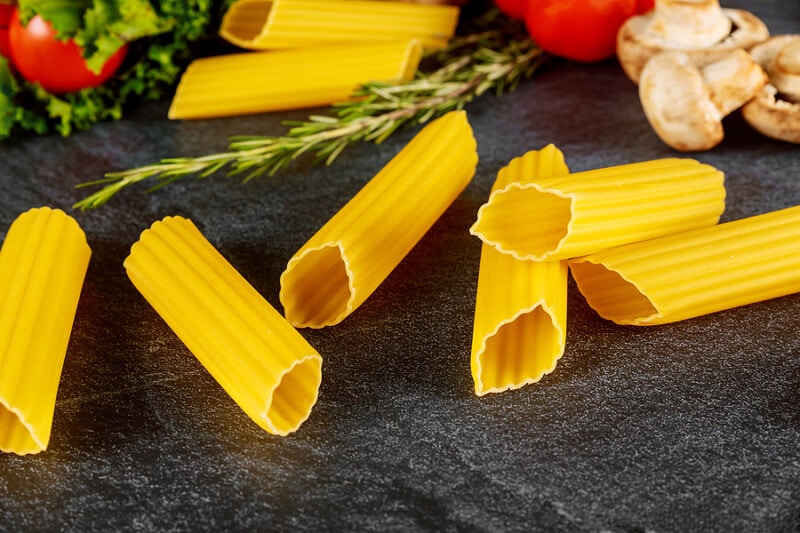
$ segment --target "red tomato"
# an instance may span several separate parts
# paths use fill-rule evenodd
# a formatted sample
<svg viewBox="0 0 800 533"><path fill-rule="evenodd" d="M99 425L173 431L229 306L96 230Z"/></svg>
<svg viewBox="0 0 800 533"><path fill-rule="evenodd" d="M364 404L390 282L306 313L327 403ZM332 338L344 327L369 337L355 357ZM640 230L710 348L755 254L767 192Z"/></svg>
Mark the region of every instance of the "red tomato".
<svg viewBox="0 0 800 533"><path fill-rule="evenodd" d="M0 3L0 55L8 57L9 51L8 26L12 11L14 7L12 4Z"/></svg>
<svg viewBox="0 0 800 533"><path fill-rule="evenodd" d="M637 13L641 14L649 11L654 8L655 0L637 0Z"/></svg>
<svg viewBox="0 0 800 533"><path fill-rule="evenodd" d="M127 45L119 49L106 63L98 75L89 70L81 54L82 50L73 40L61 41L56 39L55 31L50 24L38 15L32 18L26 26L22 25L18 10L14 8L9 24L9 39L11 60L19 73L29 82L37 82L47 91L57 94L72 92L89 87L97 87L109 79L116 71L122 62L127 51Z"/></svg>
<svg viewBox="0 0 800 533"><path fill-rule="evenodd" d="M615 56L617 32L626 19L637 13L637 0L529 0L525 18L525 24L534 41L544 50L554 55L581 62L593 62L607 59Z"/></svg>
<svg viewBox="0 0 800 533"><path fill-rule="evenodd" d="M528 0L494 0L494 3L500 11L509 17L516 19L523 20L526 9Z"/></svg>
<svg viewBox="0 0 800 533"><path fill-rule="evenodd" d="M8 29L5 27L0 27L0 55L5 57L9 57L9 46Z"/></svg>

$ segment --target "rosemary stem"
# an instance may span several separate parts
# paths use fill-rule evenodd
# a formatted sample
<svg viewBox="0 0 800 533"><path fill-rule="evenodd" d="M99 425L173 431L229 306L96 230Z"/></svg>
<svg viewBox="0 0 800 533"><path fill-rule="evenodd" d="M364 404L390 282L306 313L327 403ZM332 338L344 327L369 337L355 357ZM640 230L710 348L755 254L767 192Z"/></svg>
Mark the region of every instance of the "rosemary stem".
<svg viewBox="0 0 800 533"><path fill-rule="evenodd" d="M288 123L292 126L284 136L256 136L231 139L228 151L196 157L164 159L159 163L106 174L104 179L79 186L102 185L102 188L76 203L74 207L86 210L100 206L127 187L149 179L159 180L152 190L187 176L206 177L228 166L228 176L246 172L244 182L266 173L271 175L307 153L313 152L317 160L329 164L348 146L363 140L380 143L404 124L422 123L455 109L460 109L488 90L494 89L499 93L514 89L519 81L532 75L540 62L543 53L525 34L506 25L454 39L448 47L427 57L427 63L439 64L428 73L419 70L414 80L402 83L368 82L354 92L352 101L332 105L332 115L312 115L307 122Z"/></svg>

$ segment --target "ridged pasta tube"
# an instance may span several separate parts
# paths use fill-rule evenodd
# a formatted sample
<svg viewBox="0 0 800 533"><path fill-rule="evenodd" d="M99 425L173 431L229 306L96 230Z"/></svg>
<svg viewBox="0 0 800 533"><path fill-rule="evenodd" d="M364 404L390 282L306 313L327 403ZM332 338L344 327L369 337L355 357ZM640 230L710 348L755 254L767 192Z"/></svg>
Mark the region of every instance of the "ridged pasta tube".
<svg viewBox="0 0 800 533"><path fill-rule="evenodd" d="M358 86L371 81L406 81L414 77L422 55L422 46L418 40L385 41L387 42L345 44L258 53L252 52L230 54L196 59L190 64L182 75L168 113L170 119L193 119L232 116L320 106L350 100Z"/></svg>
<svg viewBox="0 0 800 533"><path fill-rule="evenodd" d="M435 120L426 126L338 212L313 235L290 260L281 277L280 297L286 318L295 326L317 328L337 324L359 307L401 261L468 184L474 175L478 159L476 142L464 111L453 111Z"/></svg>
<svg viewBox="0 0 800 533"><path fill-rule="evenodd" d="M691 159L667 158L573 173L568 175L538 179L534 182L522 184L513 183L493 193L479 211L477 219L470 231L492 246L519 259L540 260L556 260L582 256L602 249L714 224L718 222L725 205L724 175L721 171Z"/></svg>
<svg viewBox="0 0 800 533"><path fill-rule="evenodd" d="M564 353L566 338L567 290L568 270L566 261L535 261L519 260L484 243L481 250L471 354L471 368L476 395L483 395L521 387L536 382L555 368L557 361ZM499 190L512 183L524 183L538 179L565 175L569 172L562 153L552 144L539 151L531 151L512 161L500 170L492 190Z"/></svg>
<svg viewBox="0 0 800 533"><path fill-rule="evenodd" d="M789 208L713 226L601 251L568 262L579 289L592 307L603 317L620 324L651 325L670 323L794 293L800 292L800 206Z"/></svg>
<svg viewBox="0 0 800 533"><path fill-rule="evenodd" d="M46 449L50 438L58 387L76 312L91 254L85 235L76 221L60 210L42 206L23 213L14 221L8 231L0 253L0 378L0 450L21 455L38 453Z"/></svg>
<svg viewBox="0 0 800 533"><path fill-rule="evenodd" d="M257 50L322 46L343 42L356 42L374 43L389 40L419 39L426 48L434 49L443 47L454 34L460 11L458 7L445 5L431 5L394 1L356 0L238 0L229 7L222 20L219 33L225 40L243 48Z"/></svg>
<svg viewBox="0 0 800 533"><path fill-rule="evenodd" d="M254 422L269 433L283 436L293 432L307 419L317 399L321 376L322 358L204 237L191 220L180 217L165 217L143 232L124 262L128 276L139 291L222 387Z"/></svg>

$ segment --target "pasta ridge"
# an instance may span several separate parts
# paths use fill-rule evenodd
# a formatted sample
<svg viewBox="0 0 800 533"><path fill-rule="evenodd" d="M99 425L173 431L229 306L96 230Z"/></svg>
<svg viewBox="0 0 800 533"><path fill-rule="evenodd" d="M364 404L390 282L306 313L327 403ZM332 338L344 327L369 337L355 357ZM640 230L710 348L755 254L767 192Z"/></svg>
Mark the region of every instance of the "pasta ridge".
<svg viewBox="0 0 800 533"><path fill-rule="evenodd" d="M538 381L545 375L553 371L564 352L566 339L567 282L568 269L565 261L534 261L522 260L501 252L486 242L482 243L476 295L470 364L476 396L516 389ZM552 176L566 176L569 172L562 153L551 144L538 151L532 150L520 157L513 159L497 173L490 195L507 188L523 186L537 179Z"/></svg>
<svg viewBox="0 0 800 533"><path fill-rule="evenodd" d="M0 450L21 455L41 452L47 448L52 427L56 397L73 324L91 253L85 234L76 221L58 208L40 207L23 212L12 224L0 251L0 305L3 319L0 323L0 427L5 428L0 435Z"/></svg>
<svg viewBox="0 0 800 533"><path fill-rule="evenodd" d="M422 43L415 38L371 43L335 43L330 45L261 52L245 52L195 59L185 70L180 79L168 112L169 119L212 118L328 105L353 99L353 94L360 85L373 81L406 81L413 78L422 56Z"/></svg>
<svg viewBox="0 0 800 533"><path fill-rule="evenodd" d="M317 328L334 325L347 317L365 301L427 232L472 179L477 165L477 145L465 112L453 111L427 124L290 258L281 277L280 299L287 319L295 326ZM340 303L331 307L342 311L335 313L321 311L307 302L313 293L316 300L328 298Z"/></svg>
<svg viewBox="0 0 800 533"><path fill-rule="evenodd" d="M669 233L709 226L717 223L725 207L724 174L719 170L691 159L667 158L573 173L563 177L548 177L524 183L511 184L492 193L488 201L479 208L478 218L470 231L484 242L521 260L562 260L585 255L602 249L662 236Z"/></svg>
<svg viewBox="0 0 800 533"><path fill-rule="evenodd" d="M180 251L180 240L185 237L176 232L167 220L155 222L153 231L145 233L132 251L135 257L124 265L139 284L150 280L153 291L151 299L160 304L164 318L173 329L177 330L204 366L219 377L219 381L228 394L235 393L235 386L246 388L253 403L250 408L260 405L258 387L252 383L259 372L243 372L243 381L236 383L237 372L243 368L234 360L226 366L211 354L216 351L244 350L258 362L262 351L267 348L250 325L236 332L229 330L216 331L205 327L201 317L213 315L225 323L235 323L240 320L246 321L247 313L236 314L236 304L228 302L219 287L225 283L209 283L213 297L205 297L195 288L205 280L218 280L224 278L218 274L204 277L198 263L205 260L195 254L187 255L187 250ZM187 313L171 308L168 296L171 291L193 308L195 312ZM160 276L143 276L138 272L144 259L159 266Z"/></svg>
<svg viewBox="0 0 800 533"><path fill-rule="evenodd" d="M491 269L490 262L495 261L494 271L502 271L509 279L516 280L522 277L542 281L529 283L527 287L512 282L507 290L499 291L494 302L486 300L480 311L476 311L476 325L473 337L472 371L476 394L480 396L519 388L537 382L545 375L553 371L564 352L566 335L566 264L562 262L548 262L520 261L484 245L482 253L495 258L480 261L484 270ZM497 318L481 327L477 323L482 312L490 313ZM531 302L526 296L532 294L542 295L538 300ZM496 301L504 296L507 301Z"/></svg>
<svg viewBox="0 0 800 533"><path fill-rule="evenodd" d="M591 305L604 317L619 323L638 325L653 325L669 323L790 294L800 292L800 243L797 238L800 233L800 205L699 229L678 233L649 241L613 248L570 261L570 266L579 288ZM608 278L603 270L617 272L636 286L642 298L647 299L658 312L654 315L642 316L635 302L638 298Z"/></svg>
<svg viewBox="0 0 800 533"><path fill-rule="evenodd" d="M455 33L460 10L457 6L395 2L377 2L365 0L275 0L268 2L249 0L239 0L230 5L222 19L219 33L222 38L242 48L253 50L273 50L325 45L338 42L378 42L384 40L418 38L428 50L442 48Z"/></svg>
<svg viewBox="0 0 800 533"><path fill-rule="evenodd" d="M285 435L295 431L309 416L316 401L321 378L322 358L208 241L190 220L182 217L165 217L142 232L123 265L134 285L223 389L257 425L272 434Z"/></svg>

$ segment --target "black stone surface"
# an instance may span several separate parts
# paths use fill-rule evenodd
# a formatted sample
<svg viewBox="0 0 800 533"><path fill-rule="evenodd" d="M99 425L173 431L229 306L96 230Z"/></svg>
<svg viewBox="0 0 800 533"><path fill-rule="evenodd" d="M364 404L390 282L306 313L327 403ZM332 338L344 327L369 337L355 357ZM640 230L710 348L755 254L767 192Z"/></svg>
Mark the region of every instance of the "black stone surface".
<svg viewBox="0 0 800 533"><path fill-rule="evenodd" d="M302 164L273 178L243 184L223 176L180 182L152 195L131 189L97 211L79 212L69 207L85 193L74 186L113 171L172 157L224 150L231 134L282 134L284 120L305 118L311 110L219 120L169 122L165 104L146 106L120 122L103 124L72 137L24 138L0 144L0 238L18 213L39 205L62 207L79 220L94 252L65 362L49 449L35 456L0 455L0 531L506 531L797 532L800 519L800 296L789 296L667 326L640 328L618 326L598 318L571 285L567 349L555 372L522 390L481 398L473 395L469 356L480 243L467 232L498 171L510 158L552 142L564 151L572 171L676 155L654 135L641 112L636 89L614 61L590 66L556 61L510 96L485 96L466 108L479 145L480 164L474 181L371 298L339 326L303 333L325 358L319 402L300 431L286 438L270 436L249 420L170 331L129 282L121 264L141 231L165 215L188 215L228 259L277 308L280 275L292 254L402 147L415 131L405 130L381 146L357 145L329 169ZM800 204L800 147L760 137L735 114L726 120L727 139L713 151L690 155L725 171L728 194L724 221ZM747 8L763 18L775 33L800 32L800 4L795 0L752 1L723 4Z"/></svg>

